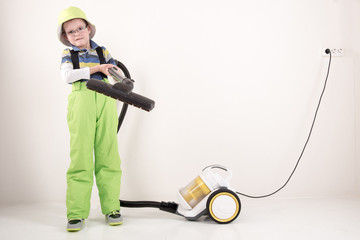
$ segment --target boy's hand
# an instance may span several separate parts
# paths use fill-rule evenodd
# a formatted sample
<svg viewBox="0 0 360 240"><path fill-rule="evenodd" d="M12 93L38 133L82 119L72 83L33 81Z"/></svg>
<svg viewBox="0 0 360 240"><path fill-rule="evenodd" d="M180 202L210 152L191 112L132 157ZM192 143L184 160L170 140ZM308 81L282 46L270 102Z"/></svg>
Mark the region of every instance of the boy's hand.
<svg viewBox="0 0 360 240"><path fill-rule="evenodd" d="M100 64L102 65L93 66L95 67L90 67L90 75L97 72L100 72L108 76L110 75L109 71L107 71L111 68L115 67L114 65L110 64Z"/></svg>

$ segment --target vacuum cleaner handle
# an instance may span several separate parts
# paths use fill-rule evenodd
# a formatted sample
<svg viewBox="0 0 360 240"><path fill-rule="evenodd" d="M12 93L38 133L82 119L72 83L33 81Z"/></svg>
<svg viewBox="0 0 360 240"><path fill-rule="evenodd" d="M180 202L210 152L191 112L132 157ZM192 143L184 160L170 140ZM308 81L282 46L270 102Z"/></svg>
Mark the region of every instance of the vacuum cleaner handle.
<svg viewBox="0 0 360 240"><path fill-rule="evenodd" d="M221 165L215 164L211 165L210 165L204 168L202 171L204 171L209 168L212 169L216 168L219 169L223 170L227 172L227 177L226 175L225 181L229 181L232 176L232 172L226 167Z"/></svg>

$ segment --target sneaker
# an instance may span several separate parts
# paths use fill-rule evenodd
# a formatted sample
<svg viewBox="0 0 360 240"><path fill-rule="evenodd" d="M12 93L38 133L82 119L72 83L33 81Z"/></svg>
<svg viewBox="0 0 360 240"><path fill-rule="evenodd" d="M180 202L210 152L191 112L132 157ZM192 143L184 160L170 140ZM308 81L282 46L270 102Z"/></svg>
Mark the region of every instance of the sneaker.
<svg viewBox="0 0 360 240"><path fill-rule="evenodd" d="M106 220L109 225L114 226L123 224L123 219L120 213L121 212L117 210L117 211L110 212L110 213L105 215Z"/></svg>
<svg viewBox="0 0 360 240"><path fill-rule="evenodd" d="M72 232L76 232L81 230L84 226L85 220L83 219L70 219L72 220L68 220L67 227L67 231Z"/></svg>

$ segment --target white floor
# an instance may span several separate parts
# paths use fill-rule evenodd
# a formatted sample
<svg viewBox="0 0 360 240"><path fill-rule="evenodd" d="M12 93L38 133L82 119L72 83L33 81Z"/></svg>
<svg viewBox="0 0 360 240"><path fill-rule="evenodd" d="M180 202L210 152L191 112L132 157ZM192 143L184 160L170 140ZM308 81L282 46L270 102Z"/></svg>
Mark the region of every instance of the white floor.
<svg viewBox="0 0 360 240"><path fill-rule="evenodd" d="M273 239L282 240L294 240L298 239L305 240L318 239L335 240L360 240L360 198L312 199L249 199L241 198L242 204L242 209L238 218L232 223L223 225L217 224L208 219L202 219L196 222L191 222L179 216L160 211L156 209L122 209L125 223L121 226L111 227L106 225L99 209L93 209L84 229L76 233L69 233L65 231L66 221L64 203L54 203L42 205L34 204L29 204L6 206L0 206L0 239L8 240L13 239L60 240L73 239L99 240L106 239L155 239L159 240L166 239L186 239L191 240L200 239L229 240L234 239L269 240Z"/></svg>

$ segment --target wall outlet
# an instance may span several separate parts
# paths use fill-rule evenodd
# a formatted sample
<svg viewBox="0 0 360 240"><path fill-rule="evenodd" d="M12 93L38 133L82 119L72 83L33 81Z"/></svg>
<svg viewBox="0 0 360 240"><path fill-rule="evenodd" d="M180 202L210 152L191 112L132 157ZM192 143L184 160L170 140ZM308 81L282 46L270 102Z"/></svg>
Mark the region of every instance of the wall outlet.
<svg viewBox="0 0 360 240"><path fill-rule="evenodd" d="M325 50L328 49L330 50L331 54L332 57L339 57L344 56L344 48L323 48L322 51L322 55L325 56L329 56L330 54L326 54Z"/></svg>

